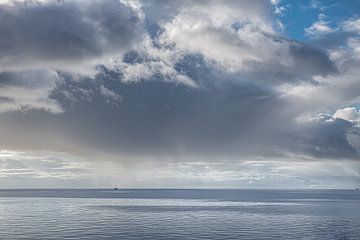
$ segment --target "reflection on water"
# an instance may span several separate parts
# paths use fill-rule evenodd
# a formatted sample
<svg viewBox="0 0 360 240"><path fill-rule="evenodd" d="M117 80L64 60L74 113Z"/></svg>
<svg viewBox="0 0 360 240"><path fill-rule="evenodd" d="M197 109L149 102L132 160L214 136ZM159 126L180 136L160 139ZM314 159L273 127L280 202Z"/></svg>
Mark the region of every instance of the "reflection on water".
<svg viewBox="0 0 360 240"><path fill-rule="evenodd" d="M309 191L261 190L129 190L123 191L83 190L0 190L0 239L160 239L312 239L360 239L360 191L346 190L313 190Z"/></svg>

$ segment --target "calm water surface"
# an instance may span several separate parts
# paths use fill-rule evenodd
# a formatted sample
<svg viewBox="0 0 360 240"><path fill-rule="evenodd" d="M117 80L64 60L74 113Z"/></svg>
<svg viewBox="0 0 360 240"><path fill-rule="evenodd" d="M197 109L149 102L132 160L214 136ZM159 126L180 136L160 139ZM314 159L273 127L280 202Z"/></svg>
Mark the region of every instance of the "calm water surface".
<svg viewBox="0 0 360 240"><path fill-rule="evenodd" d="M240 239L360 239L360 191L352 190L138 190L129 189L116 191L100 189L96 190L0 190L0 239L155 239L159 240L184 239L214 239L219 240Z"/></svg>

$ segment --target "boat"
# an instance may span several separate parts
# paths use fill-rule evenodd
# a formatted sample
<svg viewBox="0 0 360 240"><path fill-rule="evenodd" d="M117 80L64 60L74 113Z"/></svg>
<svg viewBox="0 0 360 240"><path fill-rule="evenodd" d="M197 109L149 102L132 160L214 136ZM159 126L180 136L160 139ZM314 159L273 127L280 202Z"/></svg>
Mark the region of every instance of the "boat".
<svg viewBox="0 0 360 240"><path fill-rule="evenodd" d="M115 188L112 189L115 191L119 190L118 185L117 187L117 183Z"/></svg>

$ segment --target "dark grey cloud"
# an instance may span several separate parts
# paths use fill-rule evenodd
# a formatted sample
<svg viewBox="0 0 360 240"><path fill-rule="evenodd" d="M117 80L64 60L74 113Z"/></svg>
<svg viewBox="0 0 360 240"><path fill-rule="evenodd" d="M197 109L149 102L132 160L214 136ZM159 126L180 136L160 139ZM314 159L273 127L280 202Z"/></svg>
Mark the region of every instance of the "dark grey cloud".
<svg viewBox="0 0 360 240"><path fill-rule="evenodd" d="M31 109L43 109L50 112L57 113L62 111L61 107L55 100L50 98L49 95L52 89L61 78L59 76L56 72L49 70L27 70L29 71L9 72L10 71L0 72L0 113L10 111L25 111Z"/></svg>
<svg viewBox="0 0 360 240"><path fill-rule="evenodd" d="M289 55L289 61L293 61L293 64L286 66L280 65L274 58L274 61L266 64L253 61L246 62L249 71L243 74L243 78L253 82L257 82L262 85L266 85L273 87L286 83L296 84L303 82L309 82L314 85L318 84L313 80L312 76L319 75L325 77L338 74L338 70L337 67L326 52L320 48L307 44L286 39L278 38L273 41L280 41L287 45L288 45Z"/></svg>
<svg viewBox="0 0 360 240"><path fill-rule="evenodd" d="M344 44L349 39L358 35L356 32L350 31L334 31L336 32L329 33L325 35L323 35L315 39L311 40L311 43L316 46L323 49L330 48L338 47Z"/></svg>
<svg viewBox="0 0 360 240"><path fill-rule="evenodd" d="M213 81L206 71L206 66L203 71L197 71L186 68L191 76L199 75L197 84L202 86L196 89L183 85L178 85L158 79L144 82L126 83L121 82L121 73L110 71L104 68L95 79L84 79L80 81L66 80L59 83L52 93L51 97L61 104L65 111L61 115L47 116L48 114L35 111L27 113L26 121L17 113L3 115L2 133L8 136L15 126L24 124L24 129L18 127L16 140L25 145L30 140L25 136L32 136L37 133L44 136L32 141L33 145L56 147L56 143L52 146L52 141L42 141L53 134L59 138L72 139L66 147L76 144L86 148L90 147L101 151L105 150L130 154L173 154L218 155L243 153L247 155L255 151L251 146L259 147L270 139L260 137L269 135L276 130L266 128L267 123L281 114L281 110L275 107L284 104L268 89L262 89L252 84L241 84L229 82ZM104 87L121 96L121 101L116 104L108 104L107 99L100 90ZM18 119L13 122L7 122L5 118L12 119ZM42 127L47 124L48 132Z"/></svg>
<svg viewBox="0 0 360 240"><path fill-rule="evenodd" d="M63 65L79 63L78 61L88 61L94 58L99 58L108 54L121 54L124 50L128 49L142 37L142 27L140 17L134 9L115 0L107 0L103 1L57 1L35 2L31 1L17 2L10 5L0 5L0 61L3 69L26 68L39 68L49 66L59 68Z"/></svg>
<svg viewBox="0 0 360 240"><path fill-rule="evenodd" d="M18 1L0 5L0 112L11 111L26 111L30 109L41 109L55 113L63 111L57 102L49 98L49 94L58 81L62 80L57 71L64 71L72 74L93 75L96 71L96 65L109 61L113 58L121 57L127 51L142 41L144 31L141 17L135 9L117 0L93 1L50 1ZM103 93L108 95L108 101L119 100L119 96L112 94L111 90L102 88Z"/></svg>
<svg viewBox="0 0 360 240"><path fill-rule="evenodd" d="M360 156L356 148L351 143L348 138L348 134L357 130L356 124L343 119L337 118L335 119L330 116L325 116L324 119L299 124L294 126L295 128L289 131L289 139L287 139L293 143L292 149L291 150L300 154L304 154L312 156L318 159L353 159L358 160Z"/></svg>
<svg viewBox="0 0 360 240"><path fill-rule="evenodd" d="M29 144L29 137L39 133L41 137L31 141L32 147L38 148L45 145L50 149L70 149L75 148L119 154L157 157L163 155L182 156L201 156L213 161L219 158L235 158L239 156L243 158L259 157L282 158L292 154L302 154L318 158L332 159L343 158L357 159L359 156L355 148L350 145L346 137L354 124L344 120L336 120L330 123L322 122L311 122L304 124L296 122L298 115L297 109L289 110L287 101L279 97L275 91L267 87L263 88L245 81L229 80L233 75L222 74L210 66L198 55L188 55L176 65L176 69L194 79L199 87L195 88L164 81L159 76L144 82L125 83L121 81L122 73L103 67L95 78L85 78L79 81L74 81L71 75L62 75L63 79L52 92L51 98L62 104L65 113L54 116L39 112L29 112L24 120L17 112L2 117L3 124L2 135L7 136L17 128L14 141L21 145ZM102 94L101 88L109 89L122 98L115 104L109 104L108 98ZM54 135L58 139L47 140ZM17 120L8 122L7 118ZM45 123L47 130L43 128Z"/></svg>
<svg viewBox="0 0 360 240"><path fill-rule="evenodd" d="M327 115L320 121L298 122L299 113L297 108L292 109L288 107L291 103L280 97L276 91L266 85L262 88L257 84L252 84L247 81L240 81L232 75L227 75L216 70L204 61L200 55L188 55L174 66L178 71L194 79L198 87L194 89L185 85L176 85L170 82L165 82L159 77L145 82L125 83L121 82L121 73L110 71L104 68L94 81L82 80L77 87L71 87L73 82L59 86L53 97L61 102L65 102L67 92L84 88L86 93L89 91L95 93L92 98L85 101L81 94L73 94L80 97L79 102L68 101L72 106L67 111L69 124L79 122L73 129L82 129L79 136L87 135L85 143L96 146L101 145L111 151L126 152L130 154L180 154L213 157L259 156L266 157L283 157L289 154L303 154L317 158L330 159L359 159L359 152L351 143L348 138L348 134L358 135L357 123ZM106 99L99 92L100 86L105 86L123 97L120 105L104 106ZM83 126L84 122L76 119L91 119L88 126ZM94 117L93 112L99 113L99 117ZM105 120L107 126L101 126Z"/></svg>
<svg viewBox="0 0 360 240"><path fill-rule="evenodd" d="M49 76L42 71L38 71L34 70L33 71L15 72L4 71L6 72L0 72L0 86L4 88L5 87L13 86L20 87L34 88L41 87L48 84L52 84L53 80Z"/></svg>
<svg viewBox="0 0 360 240"><path fill-rule="evenodd" d="M328 55L325 51L315 47L308 45L300 43L295 43L290 46L290 51L295 60L295 66L298 72L303 72L309 76L316 75L322 75L326 76L332 74L337 73L337 69L334 62L330 59Z"/></svg>
<svg viewBox="0 0 360 240"><path fill-rule="evenodd" d="M108 131L102 129L96 136L103 136L101 143L106 143L109 150L115 149L125 152L160 154L182 154L227 157L245 156L280 157L293 154L306 155L322 159L337 159L341 158L358 159L359 154L356 148L349 142L348 134L352 132L357 135L356 124L343 119L324 119L320 122L311 121L304 124L297 121L299 114L297 107L289 108L290 102L280 96L267 84L260 85L240 75L226 73L213 67L200 55L187 55L174 65L175 70L193 79L198 87L194 89L184 85L177 85L163 81L160 76L154 76L151 81L130 83L121 83L122 73L110 71L104 67L94 82L78 82L81 86L95 93L102 84L122 95L123 100L117 109L104 111L101 116L107 116L114 121ZM132 52L125 55L125 61L134 64L144 61L138 54ZM94 101L92 107L104 108L97 105L102 98L98 96ZM326 55L320 55L325 64L329 63ZM101 121L94 119L92 126L99 126ZM61 87L72 85L66 84L59 87L58 100L62 93ZM86 109L83 105L77 108ZM82 89L78 86L72 89ZM81 115L88 115L82 111ZM94 139L89 135L87 139Z"/></svg>

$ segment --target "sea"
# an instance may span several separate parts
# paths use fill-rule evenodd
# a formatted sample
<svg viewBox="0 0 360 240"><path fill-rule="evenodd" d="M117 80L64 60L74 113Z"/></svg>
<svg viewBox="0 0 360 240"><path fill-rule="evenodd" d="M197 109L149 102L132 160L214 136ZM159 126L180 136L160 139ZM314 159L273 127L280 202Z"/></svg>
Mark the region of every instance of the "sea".
<svg viewBox="0 0 360 240"><path fill-rule="evenodd" d="M146 239L163 240L178 240L183 239L200 240L204 239L225 240L233 239L240 240L252 239L256 240L263 239L269 240L294 239L334 240L360 239L360 190L313 190L213 189L121 189L117 190L109 189L56 189L12 190L0 190L0 239L101 239L142 240Z"/></svg>

